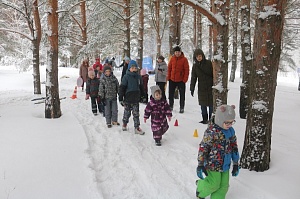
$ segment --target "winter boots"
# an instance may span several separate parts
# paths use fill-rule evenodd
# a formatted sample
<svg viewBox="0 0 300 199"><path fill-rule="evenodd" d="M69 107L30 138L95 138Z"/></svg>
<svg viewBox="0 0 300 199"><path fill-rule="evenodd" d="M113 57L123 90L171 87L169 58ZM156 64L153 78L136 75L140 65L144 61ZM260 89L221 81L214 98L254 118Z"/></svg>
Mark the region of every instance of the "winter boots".
<svg viewBox="0 0 300 199"><path fill-rule="evenodd" d="M156 146L161 146L161 141L157 139L155 139L155 142Z"/></svg>
<svg viewBox="0 0 300 199"><path fill-rule="evenodd" d="M127 131L127 124L125 124L123 123L122 127L122 131Z"/></svg>
<svg viewBox="0 0 300 199"><path fill-rule="evenodd" d="M136 127L138 128L135 128L135 134L145 135L144 134L146 133L143 131L142 130L140 127Z"/></svg>
<svg viewBox="0 0 300 199"><path fill-rule="evenodd" d="M203 120L198 123L207 124L208 124L208 114L202 114L202 116Z"/></svg>

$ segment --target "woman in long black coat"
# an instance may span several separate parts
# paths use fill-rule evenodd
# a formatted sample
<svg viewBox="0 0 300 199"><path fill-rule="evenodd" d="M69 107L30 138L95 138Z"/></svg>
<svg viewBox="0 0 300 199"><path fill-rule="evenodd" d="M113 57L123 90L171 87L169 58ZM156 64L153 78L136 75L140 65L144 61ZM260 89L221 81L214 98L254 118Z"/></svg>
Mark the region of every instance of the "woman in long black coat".
<svg viewBox="0 0 300 199"><path fill-rule="evenodd" d="M191 94L193 97L195 89L195 86L198 79L198 100L199 104L201 107L201 112L203 120L199 123L207 124L209 119L210 119L212 114L213 108L213 96L212 92L213 80L213 72L212 63L211 61L206 59L204 54L202 50L197 48L194 52L194 63L192 68L191 81L190 88Z"/></svg>

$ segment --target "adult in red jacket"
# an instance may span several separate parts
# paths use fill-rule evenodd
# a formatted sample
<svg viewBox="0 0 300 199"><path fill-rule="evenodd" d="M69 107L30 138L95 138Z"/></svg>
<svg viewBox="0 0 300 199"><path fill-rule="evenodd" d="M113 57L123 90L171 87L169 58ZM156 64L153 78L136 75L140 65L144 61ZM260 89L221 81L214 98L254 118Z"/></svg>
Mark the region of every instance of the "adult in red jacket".
<svg viewBox="0 0 300 199"><path fill-rule="evenodd" d="M177 46L172 50L174 50L174 54L171 58L168 64L168 74L167 79L169 82L169 104L172 110L173 110L174 100L174 95L176 87L178 87L179 92L180 96L180 109L179 113L183 113L184 112L185 100L186 82L188 81L189 73L189 66L188 61L184 54L179 46Z"/></svg>

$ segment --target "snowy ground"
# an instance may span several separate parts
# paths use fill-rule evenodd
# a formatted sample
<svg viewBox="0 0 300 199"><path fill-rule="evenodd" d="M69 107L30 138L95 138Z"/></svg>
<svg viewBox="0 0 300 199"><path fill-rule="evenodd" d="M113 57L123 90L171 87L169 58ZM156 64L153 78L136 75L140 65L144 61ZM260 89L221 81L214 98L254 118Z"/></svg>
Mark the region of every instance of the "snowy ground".
<svg viewBox="0 0 300 199"><path fill-rule="evenodd" d="M52 120L44 119L44 104L34 104L31 99L44 96L44 86L42 96L33 95L32 72L19 73L11 67L0 67L0 195L0 199L112 199L178 199L195 198L195 187L198 145L205 129L204 125L198 123L200 119L200 108L197 102L197 97L191 97L189 92L189 82L187 86L185 114L178 114L179 102L175 100L174 115L170 124L170 128L163 138L161 147L154 146L149 121L142 123L142 115L145 105L140 105L141 115L141 126L147 133L143 136L133 134L133 120L130 120L128 133L121 131L121 127L106 128L105 121L101 115L93 116L89 100L84 100L85 93L79 90L77 94L78 99L71 99L78 74L78 69L68 68L59 68L59 75L60 97L67 97L61 101L62 118ZM271 160L271 167L268 171L261 173L245 170L241 170L239 176L230 179L230 188L227 195L227 199L266 199L299 198L300 160L294 157L299 157L299 150L300 137L298 133L300 105L300 93L297 89L298 83L297 73L291 73L286 77L279 77L276 95L273 125ZM228 103L236 105L238 111L239 89L242 80L238 79L233 83L229 83L229 92ZM244 139L245 121L237 118L237 122L234 126L238 137L239 148L241 153ZM41 81L45 80L45 68L41 67ZM122 118L123 108L119 105L119 123ZM192 137L196 128L200 137ZM154 84L153 76L151 76L149 86ZM115 71L116 76L120 77L121 71ZM179 126L173 126L177 118Z"/></svg>

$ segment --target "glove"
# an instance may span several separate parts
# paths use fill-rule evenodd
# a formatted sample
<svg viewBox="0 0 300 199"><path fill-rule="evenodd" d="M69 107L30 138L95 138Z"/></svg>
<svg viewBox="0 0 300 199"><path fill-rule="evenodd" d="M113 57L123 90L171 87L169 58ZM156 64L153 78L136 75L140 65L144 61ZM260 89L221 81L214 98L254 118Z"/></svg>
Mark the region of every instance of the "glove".
<svg viewBox="0 0 300 199"><path fill-rule="evenodd" d="M207 177L208 175L208 174L204 166L198 166L197 169L197 175L200 179L204 179L203 172Z"/></svg>
<svg viewBox="0 0 300 199"><path fill-rule="evenodd" d="M191 96L194 97L194 90L191 90Z"/></svg>
<svg viewBox="0 0 300 199"><path fill-rule="evenodd" d="M123 101L119 101L122 107L123 106L124 108L124 102Z"/></svg>
<svg viewBox="0 0 300 199"><path fill-rule="evenodd" d="M237 165L233 165L232 176L234 177L238 176L240 167Z"/></svg>

